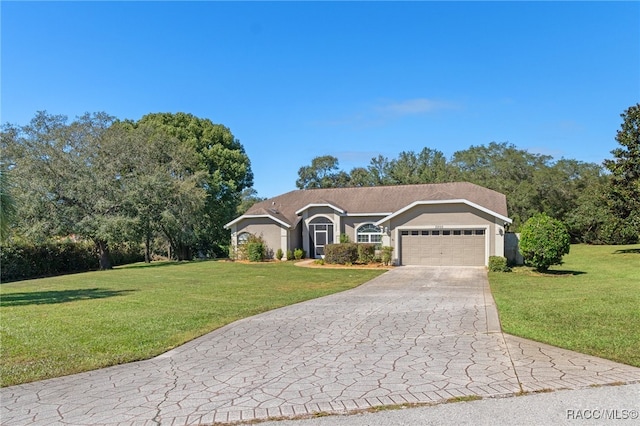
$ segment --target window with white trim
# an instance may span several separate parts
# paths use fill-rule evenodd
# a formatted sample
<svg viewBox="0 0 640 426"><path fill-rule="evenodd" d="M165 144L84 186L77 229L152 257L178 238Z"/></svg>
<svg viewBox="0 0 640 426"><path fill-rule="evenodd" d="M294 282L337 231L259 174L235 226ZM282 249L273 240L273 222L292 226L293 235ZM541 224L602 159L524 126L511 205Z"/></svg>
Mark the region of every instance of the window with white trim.
<svg viewBox="0 0 640 426"><path fill-rule="evenodd" d="M356 235L356 241L359 243L368 243L381 244L382 240L383 233L383 229L371 223L365 224L357 228Z"/></svg>
<svg viewBox="0 0 640 426"><path fill-rule="evenodd" d="M240 245L246 244L251 234L247 232L241 232L237 237L237 244Z"/></svg>

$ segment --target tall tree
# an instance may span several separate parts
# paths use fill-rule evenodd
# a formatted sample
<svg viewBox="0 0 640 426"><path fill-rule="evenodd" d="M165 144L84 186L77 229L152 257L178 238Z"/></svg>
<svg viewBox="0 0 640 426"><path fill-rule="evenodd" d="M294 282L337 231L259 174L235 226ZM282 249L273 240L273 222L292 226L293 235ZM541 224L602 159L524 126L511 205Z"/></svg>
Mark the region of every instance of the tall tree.
<svg viewBox="0 0 640 426"><path fill-rule="evenodd" d="M99 251L101 269L111 269L108 243L122 235L117 231L128 218L124 213L123 194L128 178L127 171L132 159L109 131L114 118L104 113L86 114L68 124L65 116L50 115L40 111L29 124L20 128L13 126L6 126L2 136L9 159L12 163L16 183L20 188L21 206L26 207L20 211L27 234L43 237L47 236L77 234L94 241Z"/></svg>
<svg viewBox="0 0 640 426"><path fill-rule="evenodd" d="M183 144L194 149L198 156L199 170L206 172L206 177L201 186L207 193L204 212L196 217L201 221L193 229L194 236L197 241L195 245L185 245L183 255L188 258L192 248L205 252L219 251L219 246L228 244L230 236L224 225L234 218L241 200L242 191L253 186L253 174L251 170L250 161L240 141L236 139L227 127L186 113L157 113L144 116L135 125L151 125L174 137ZM176 222L180 218L175 216Z"/></svg>
<svg viewBox="0 0 640 426"><path fill-rule="evenodd" d="M120 121L104 113L86 114L69 123L67 117L39 112L27 126L3 125L2 138L3 158L10 162L17 186L20 226L25 236L35 241L57 236L77 235L94 241L100 253L100 267L110 269L109 244L115 242L144 240L146 248L146 260L150 259L150 240L161 232L170 243L172 251L178 259L189 259L195 249L206 251L216 244L226 244L229 238L222 226L235 216L241 191L252 184L252 176L249 161L242 147L226 127L186 114L158 114L146 116L139 122Z"/></svg>
<svg viewBox="0 0 640 426"><path fill-rule="evenodd" d="M349 176L346 172L339 170L339 162L337 158L331 155L327 155L313 158L310 166L304 166L299 169L298 174L299 177L296 182L296 186L300 189L329 188L349 187Z"/></svg>
<svg viewBox="0 0 640 426"><path fill-rule="evenodd" d="M540 210L534 203L535 193L534 175L537 170L548 167L551 157L538 154L532 154L525 150L521 150L511 144L491 142L488 146L473 146L466 150L453 153L451 164L456 170L456 180L468 181L504 193L507 197L507 201L510 215L514 220L515 229Z"/></svg>
<svg viewBox="0 0 640 426"><path fill-rule="evenodd" d="M11 189L11 181L9 177L9 171L6 163L0 159L0 240L3 241L8 237L11 223L15 220L16 207L15 202Z"/></svg>
<svg viewBox="0 0 640 426"><path fill-rule="evenodd" d="M609 180L607 176L600 176L599 178L592 181L580 191L575 193L575 208L568 213L564 219L573 241L582 243L595 244L612 244L619 239L616 235L617 223L617 219L611 212L607 203L607 199L609 188Z"/></svg>
<svg viewBox="0 0 640 426"><path fill-rule="evenodd" d="M129 169L130 182L125 191L127 211L134 221L133 233L144 242L146 263L151 261L151 242L157 233L162 233L170 243L175 256L182 260L188 258L189 246L197 243L195 232L200 223L200 218L204 213L206 192L202 187L207 174L203 171L198 171L198 156L192 148L181 143L158 127L147 124L134 127L131 122L115 123L114 128L120 127L122 145L129 147L130 152L135 152L136 163Z"/></svg>
<svg viewBox="0 0 640 426"><path fill-rule="evenodd" d="M392 185L392 180L390 176L390 170L391 164L390 160L386 156L379 155L371 159L368 167L367 168L371 176L372 181L374 186Z"/></svg>
<svg viewBox="0 0 640 426"><path fill-rule="evenodd" d="M373 177L369 170L363 167L356 167L351 170L349 174L349 186L354 187L360 187L375 186L375 182Z"/></svg>
<svg viewBox="0 0 640 426"><path fill-rule="evenodd" d="M621 115L623 122L615 138L620 146L611 151L615 159L605 160L604 165L611 173L611 186L609 194L609 204L613 213L619 220L619 227L628 229L621 232L621 236L626 235L620 243L637 241L640 234L640 103L630 107Z"/></svg>
<svg viewBox="0 0 640 426"><path fill-rule="evenodd" d="M241 201L237 208L237 215L241 215L245 213L252 206L256 203L265 200L266 198L258 196L258 192L253 188L247 188L242 191L241 196Z"/></svg>
<svg viewBox="0 0 640 426"><path fill-rule="evenodd" d="M554 163L537 168L533 174L533 193L531 199L532 206L537 210L563 222L569 214L578 207L578 203L582 194L590 188L599 184L602 177L602 167L594 163L587 163L575 160L561 159Z"/></svg>
<svg viewBox="0 0 640 426"><path fill-rule="evenodd" d="M412 151L404 151L399 154L398 158L391 161L388 167L388 175L394 184L412 184L435 183L447 182L452 180L446 158L442 152L425 147L417 154Z"/></svg>

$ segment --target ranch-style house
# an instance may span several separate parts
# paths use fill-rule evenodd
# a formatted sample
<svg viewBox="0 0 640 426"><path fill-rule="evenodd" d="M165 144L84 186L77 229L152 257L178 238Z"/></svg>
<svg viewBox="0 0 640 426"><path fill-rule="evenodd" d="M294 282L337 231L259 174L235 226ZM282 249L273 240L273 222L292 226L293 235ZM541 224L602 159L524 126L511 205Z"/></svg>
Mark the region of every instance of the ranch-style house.
<svg viewBox="0 0 640 426"><path fill-rule="evenodd" d="M477 185L465 182L449 183L366 187L295 190L255 204L246 213L225 225L231 232L231 243L234 248L246 241L250 234L262 236L268 247L271 257L279 248L285 253L302 247L310 258L323 258L325 245L339 242L341 234L346 234L351 241L377 244L393 247L394 265L464 266L487 266L489 256L504 256L505 229L513 221L507 216L506 195Z"/></svg>

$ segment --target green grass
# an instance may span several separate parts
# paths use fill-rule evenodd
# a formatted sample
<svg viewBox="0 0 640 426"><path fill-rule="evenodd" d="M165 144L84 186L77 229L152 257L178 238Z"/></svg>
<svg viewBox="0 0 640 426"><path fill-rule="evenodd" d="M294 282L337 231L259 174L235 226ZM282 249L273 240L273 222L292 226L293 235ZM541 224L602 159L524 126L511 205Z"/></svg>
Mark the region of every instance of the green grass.
<svg viewBox="0 0 640 426"><path fill-rule="evenodd" d="M570 254L565 256L563 265L552 267L547 274L540 274L524 267L515 269L513 273L490 273L489 277L492 291L498 307L503 330L508 333L576 351L640 367L640 245L624 246L600 246L572 245Z"/></svg>
<svg viewBox="0 0 640 426"><path fill-rule="evenodd" d="M238 319L283 306L353 288L384 272L379 270L361 270L315 269L295 267L291 262L255 264L207 261L206 262L137 264L108 271L86 273L4 284L0 285L0 373L1 385L5 386L64 375L152 357Z"/></svg>

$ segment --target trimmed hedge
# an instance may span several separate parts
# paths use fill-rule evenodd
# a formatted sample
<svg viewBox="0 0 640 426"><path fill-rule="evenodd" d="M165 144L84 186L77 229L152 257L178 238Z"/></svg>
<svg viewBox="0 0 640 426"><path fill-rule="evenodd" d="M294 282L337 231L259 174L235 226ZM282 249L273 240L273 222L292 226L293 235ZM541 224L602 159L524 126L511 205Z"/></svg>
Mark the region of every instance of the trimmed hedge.
<svg viewBox="0 0 640 426"><path fill-rule="evenodd" d="M376 250L376 245L369 243L357 243L358 261L360 263L367 264L373 262L375 258Z"/></svg>
<svg viewBox="0 0 640 426"><path fill-rule="evenodd" d="M490 256L489 258L488 267L489 271L494 272L510 272L511 268L508 265L507 258L500 256Z"/></svg>
<svg viewBox="0 0 640 426"><path fill-rule="evenodd" d="M570 252L570 236L564 224L558 220L551 217L543 213L539 213L530 218L522 225L520 235L520 249L526 264L533 266L536 270L544 272L548 270L550 266L557 265L562 263L562 257Z"/></svg>
<svg viewBox="0 0 640 426"><path fill-rule="evenodd" d="M0 248L0 280L3 282L20 280L94 270L99 269L99 257L94 244L89 242L81 242L61 241L37 245L25 243L16 243L4 245ZM142 247L122 245L109 248L113 266L136 262L145 260Z"/></svg>
<svg viewBox="0 0 640 426"><path fill-rule="evenodd" d="M331 264L354 264L352 263L368 264L376 261L376 244L368 243L340 243L338 244L329 244L325 246L324 254L325 254L324 262ZM380 251L384 254L384 250Z"/></svg>
<svg viewBox="0 0 640 426"><path fill-rule="evenodd" d="M358 258L358 245L355 243L342 243L338 244L327 244L324 248L325 262L329 264L344 264L357 262Z"/></svg>

